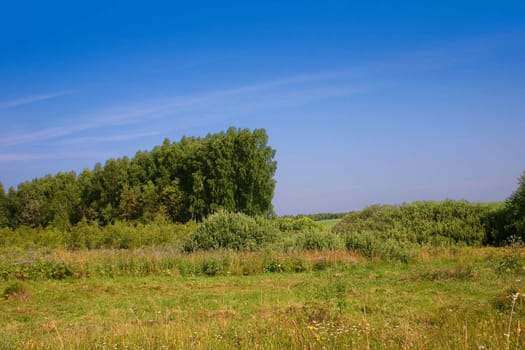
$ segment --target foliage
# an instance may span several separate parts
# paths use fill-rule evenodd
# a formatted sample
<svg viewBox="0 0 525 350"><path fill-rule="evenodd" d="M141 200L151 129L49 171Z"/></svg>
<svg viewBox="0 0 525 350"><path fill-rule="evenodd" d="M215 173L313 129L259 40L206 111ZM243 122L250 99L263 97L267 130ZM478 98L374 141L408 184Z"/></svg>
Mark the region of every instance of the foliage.
<svg viewBox="0 0 525 350"><path fill-rule="evenodd" d="M512 236L519 237L525 241L525 171L520 178L518 182L518 187L516 191L510 196L506 202L505 209L506 216L505 229L505 236L508 237Z"/></svg>
<svg viewBox="0 0 525 350"><path fill-rule="evenodd" d="M13 263L2 268L0 272L0 276L5 279L13 278L21 280L29 280L52 279L60 280L72 276L73 274L71 267L62 262L52 261L43 261L39 260L35 261L27 260L20 263Z"/></svg>
<svg viewBox="0 0 525 350"><path fill-rule="evenodd" d="M295 216L297 217L289 216L283 216L285 217L275 218L274 222L281 232L285 233L288 232L318 232L322 230L322 226L310 218L305 216Z"/></svg>
<svg viewBox="0 0 525 350"><path fill-rule="evenodd" d="M275 227L269 220L262 218L253 218L241 213L233 213L221 210L216 213L211 215L202 222L194 233L189 238L184 245L184 250L189 252L199 250L222 249L228 249L244 251L250 251L259 249L262 244L274 242L277 238L278 231Z"/></svg>
<svg viewBox="0 0 525 350"><path fill-rule="evenodd" d="M343 242L340 236L334 234L329 232L319 231L307 231L297 235L294 244L295 247L300 249L307 250L316 250L339 249L343 247Z"/></svg>
<svg viewBox="0 0 525 350"><path fill-rule="evenodd" d="M51 226L44 228L40 227L32 228L25 226L20 226L15 230L8 228L0 228L0 247L10 247L29 248L38 246L43 247L54 248L63 247L65 243L64 241L66 237L62 231Z"/></svg>
<svg viewBox="0 0 525 350"><path fill-rule="evenodd" d="M196 228L197 224L191 221L185 224L172 223L160 214L148 223L133 223L122 221L118 221L110 225L102 226L95 222L88 222L85 218L66 232L52 226L32 228L24 226L19 227L15 230L7 228L0 228L0 247L36 248L35 247L79 249L92 249L105 248L128 249L149 246L171 245L179 247Z"/></svg>
<svg viewBox="0 0 525 350"><path fill-rule="evenodd" d="M405 263L410 262L414 256L414 244L405 241L401 241L390 238L385 238L377 235L373 232L366 232L353 233L349 233L344 236L346 248L348 249L357 251L368 258L373 259L383 259L389 261L399 261Z"/></svg>
<svg viewBox="0 0 525 350"><path fill-rule="evenodd" d="M525 171L518 181L518 187L508 199L504 203L493 208L493 209L486 218L486 225L489 229L488 236L488 243L496 245L507 245L510 239L519 239L523 241L525 240Z"/></svg>
<svg viewBox="0 0 525 350"><path fill-rule="evenodd" d="M96 164L92 170L86 169L77 176L74 172L49 175L19 184L17 189L11 188L6 195L0 183L0 227L9 226L13 228L24 226L35 228L53 226L65 232L85 218L90 222L97 222L104 226L122 220L145 223L149 222L159 215L164 215L174 222L186 222L192 219L199 221L210 214L221 209L253 215L270 215L272 211L272 201L275 183L273 177L276 170L275 151L267 145L268 138L264 129L251 130L230 128L226 131L200 138L182 138L180 142L172 143L168 140L150 151L139 152L131 159L126 157L107 160L104 165Z"/></svg>
<svg viewBox="0 0 525 350"><path fill-rule="evenodd" d="M379 205L371 206L359 211L349 213L333 228L333 232L344 234L351 234L352 240L357 235L364 233L371 239L378 240L389 240L404 241L416 244L449 245L461 244L478 246L486 242L488 229L484 224L485 217L492 211L488 205L470 203L465 201L457 201L447 200L443 202L416 202L399 206L387 205Z"/></svg>

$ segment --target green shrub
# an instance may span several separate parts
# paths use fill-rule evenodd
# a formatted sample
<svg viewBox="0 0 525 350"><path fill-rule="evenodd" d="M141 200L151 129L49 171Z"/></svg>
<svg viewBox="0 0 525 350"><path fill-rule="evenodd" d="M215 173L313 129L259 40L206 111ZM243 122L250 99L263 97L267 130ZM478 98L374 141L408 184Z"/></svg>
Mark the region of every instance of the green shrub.
<svg viewBox="0 0 525 350"><path fill-rule="evenodd" d="M277 237L277 229L268 220L261 218L253 218L241 213L232 213L224 211L220 211L206 218L198 227L194 233L190 235L183 247L184 251L189 252L199 250L228 249L240 251L251 251L258 250L263 244L268 243L275 242Z"/></svg>
<svg viewBox="0 0 525 350"><path fill-rule="evenodd" d="M21 226L14 230L7 228L0 228L0 247L35 248L39 247L52 248L66 248L70 250L107 248L108 249L128 249L152 246L168 245L181 247L188 237L196 229L197 225L193 220L184 224L172 223L162 215L157 215L154 219L146 223L136 222L119 221L101 227L98 222L82 219L76 225L65 230L61 230L52 226L31 228L32 227Z"/></svg>
<svg viewBox="0 0 525 350"><path fill-rule="evenodd" d="M508 236L513 235L520 237L525 241L525 171L519 179L518 183L518 187L514 193L506 200L505 210L507 214L507 218L505 228L505 230Z"/></svg>
<svg viewBox="0 0 525 350"><path fill-rule="evenodd" d="M356 250L364 256L371 259L378 258L393 261L398 261L406 263L414 258L414 253L413 246L409 243L393 239L383 239L372 232L364 232L360 233L350 233L345 236L345 244L347 249L352 250Z"/></svg>
<svg viewBox="0 0 525 350"><path fill-rule="evenodd" d="M201 268L201 272L206 275L210 276L214 276L219 274L220 270L219 264L217 261L212 259L213 260L207 260L202 263Z"/></svg>
<svg viewBox="0 0 525 350"><path fill-rule="evenodd" d="M495 206L486 220L486 223L489 228L488 243L496 245L508 245L508 240L518 238L525 242L525 171L518 180L518 187L506 201L500 205Z"/></svg>
<svg viewBox="0 0 525 350"><path fill-rule="evenodd" d="M486 218L492 210L491 205L469 203L465 201L457 201L447 200L443 202L416 202L399 206L385 205L377 205L368 207L362 210L349 213L331 231L341 234L354 234L360 232L370 232L384 240L391 239L419 244L428 244L440 246L458 244L462 245L479 246L486 242L489 229Z"/></svg>
<svg viewBox="0 0 525 350"><path fill-rule="evenodd" d="M344 247L340 236L327 232L317 232L307 232L300 234L296 237L295 243L295 247L306 250L321 250L330 249L332 250Z"/></svg>
<svg viewBox="0 0 525 350"><path fill-rule="evenodd" d="M41 246L45 246L51 248L58 248L64 246L64 232L51 226L44 228L39 227L33 228L25 226L21 226L14 230L7 228L0 228L0 246L7 246L25 248L31 248Z"/></svg>
<svg viewBox="0 0 525 350"><path fill-rule="evenodd" d="M264 270L266 272L277 273L284 272L285 270L284 265L280 262L276 260L272 260L265 263Z"/></svg>
<svg viewBox="0 0 525 350"><path fill-rule="evenodd" d="M21 263L12 263L8 265L0 266L0 276L4 279L14 278L21 280L30 280L53 279L64 279L73 276L73 269L63 262L49 261L25 261Z"/></svg>
<svg viewBox="0 0 525 350"><path fill-rule="evenodd" d="M318 232L324 227L310 218L305 216L294 217L288 216L278 218L273 221L281 232Z"/></svg>

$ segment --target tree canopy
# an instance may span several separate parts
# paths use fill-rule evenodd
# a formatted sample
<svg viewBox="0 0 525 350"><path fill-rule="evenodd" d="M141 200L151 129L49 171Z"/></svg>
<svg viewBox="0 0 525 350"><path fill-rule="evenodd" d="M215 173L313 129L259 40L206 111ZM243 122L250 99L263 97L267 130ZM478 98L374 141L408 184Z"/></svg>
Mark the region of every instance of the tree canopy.
<svg viewBox="0 0 525 350"><path fill-rule="evenodd" d="M106 224L121 220L132 220L148 221L160 214L175 222L185 222L192 219L199 221L220 209L252 215L270 215L273 211L272 202L275 184L274 175L276 170L275 151L268 144L268 137L264 129L238 129L232 127L226 131L201 137L184 137L178 142L171 142L167 139L151 151L140 151L131 159L125 157L107 160L104 165L96 164L93 169L85 169L78 175L72 172L49 175L19 184L17 189L11 188L7 194L0 187L0 226L23 226L35 227L51 225L66 228L77 223L84 218Z"/></svg>

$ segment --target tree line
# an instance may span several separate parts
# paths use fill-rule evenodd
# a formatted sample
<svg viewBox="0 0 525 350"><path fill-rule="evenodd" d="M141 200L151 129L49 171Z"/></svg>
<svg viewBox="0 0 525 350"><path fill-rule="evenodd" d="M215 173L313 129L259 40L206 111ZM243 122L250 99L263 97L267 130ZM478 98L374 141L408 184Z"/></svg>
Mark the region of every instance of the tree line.
<svg viewBox="0 0 525 350"><path fill-rule="evenodd" d="M252 215L271 215L273 211L272 202L275 184L274 175L276 170L275 151L268 144L268 137L264 129L238 129L232 127L226 131L201 137L184 137L178 142L172 142L168 139L150 151L139 151L133 158L123 157L106 161L104 165L97 163L93 169L85 169L78 175L74 172L61 172L21 183L16 189L12 187L6 192L0 182L0 227L46 227L50 225L62 229L67 229L83 220L106 225L118 220L148 222L161 215L173 222L199 221L220 209Z"/></svg>

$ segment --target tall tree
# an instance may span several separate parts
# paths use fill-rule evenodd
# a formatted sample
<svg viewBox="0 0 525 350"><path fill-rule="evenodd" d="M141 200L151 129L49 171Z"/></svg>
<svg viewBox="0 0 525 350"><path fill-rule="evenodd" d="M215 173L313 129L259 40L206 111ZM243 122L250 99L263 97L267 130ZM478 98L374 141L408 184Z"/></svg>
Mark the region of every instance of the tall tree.
<svg viewBox="0 0 525 350"><path fill-rule="evenodd" d="M129 162L128 158L125 157L120 159L109 159L106 163L102 171L97 173L102 189L99 207L101 210L102 221L105 223L109 223L114 221L120 217L120 200L122 191L128 184L128 168Z"/></svg>
<svg viewBox="0 0 525 350"><path fill-rule="evenodd" d="M271 214L273 210L272 203L275 185L274 175L276 170L277 164L274 160L275 150L268 146L268 137L264 129L255 129L252 134L248 129L236 131L231 129L227 131L234 139L234 168L233 170L236 175L236 183L235 200L238 210L250 215L267 214Z"/></svg>
<svg viewBox="0 0 525 350"><path fill-rule="evenodd" d="M186 175L181 181L182 187L189 199L191 215L198 220L220 209L244 213L250 215L269 215L273 210L271 201L273 197L275 184L273 177L276 171L275 152L267 143L268 138L264 128L255 130L230 128L226 133L222 132L214 135L208 135L203 139L184 140L186 144L193 145L192 151L182 158L182 163L186 163ZM190 178L186 177L191 174Z"/></svg>
<svg viewBox="0 0 525 350"><path fill-rule="evenodd" d="M189 205L188 198L180 188L179 181L174 179L171 184L165 187L162 191L160 197L164 212L172 221L177 222L185 222L191 219L191 214L189 211Z"/></svg>
<svg viewBox="0 0 525 350"><path fill-rule="evenodd" d="M81 202L80 191L78 187L77 178L75 172L70 172L68 173L59 173L51 178L52 190L52 194L47 201L48 201L50 220L55 227L65 230L70 228L72 224L77 223L81 218Z"/></svg>
<svg viewBox="0 0 525 350"><path fill-rule="evenodd" d="M141 190L139 185L131 187L125 186L121 192L119 205L121 217L126 220L136 220L143 216L143 207L141 199Z"/></svg>

